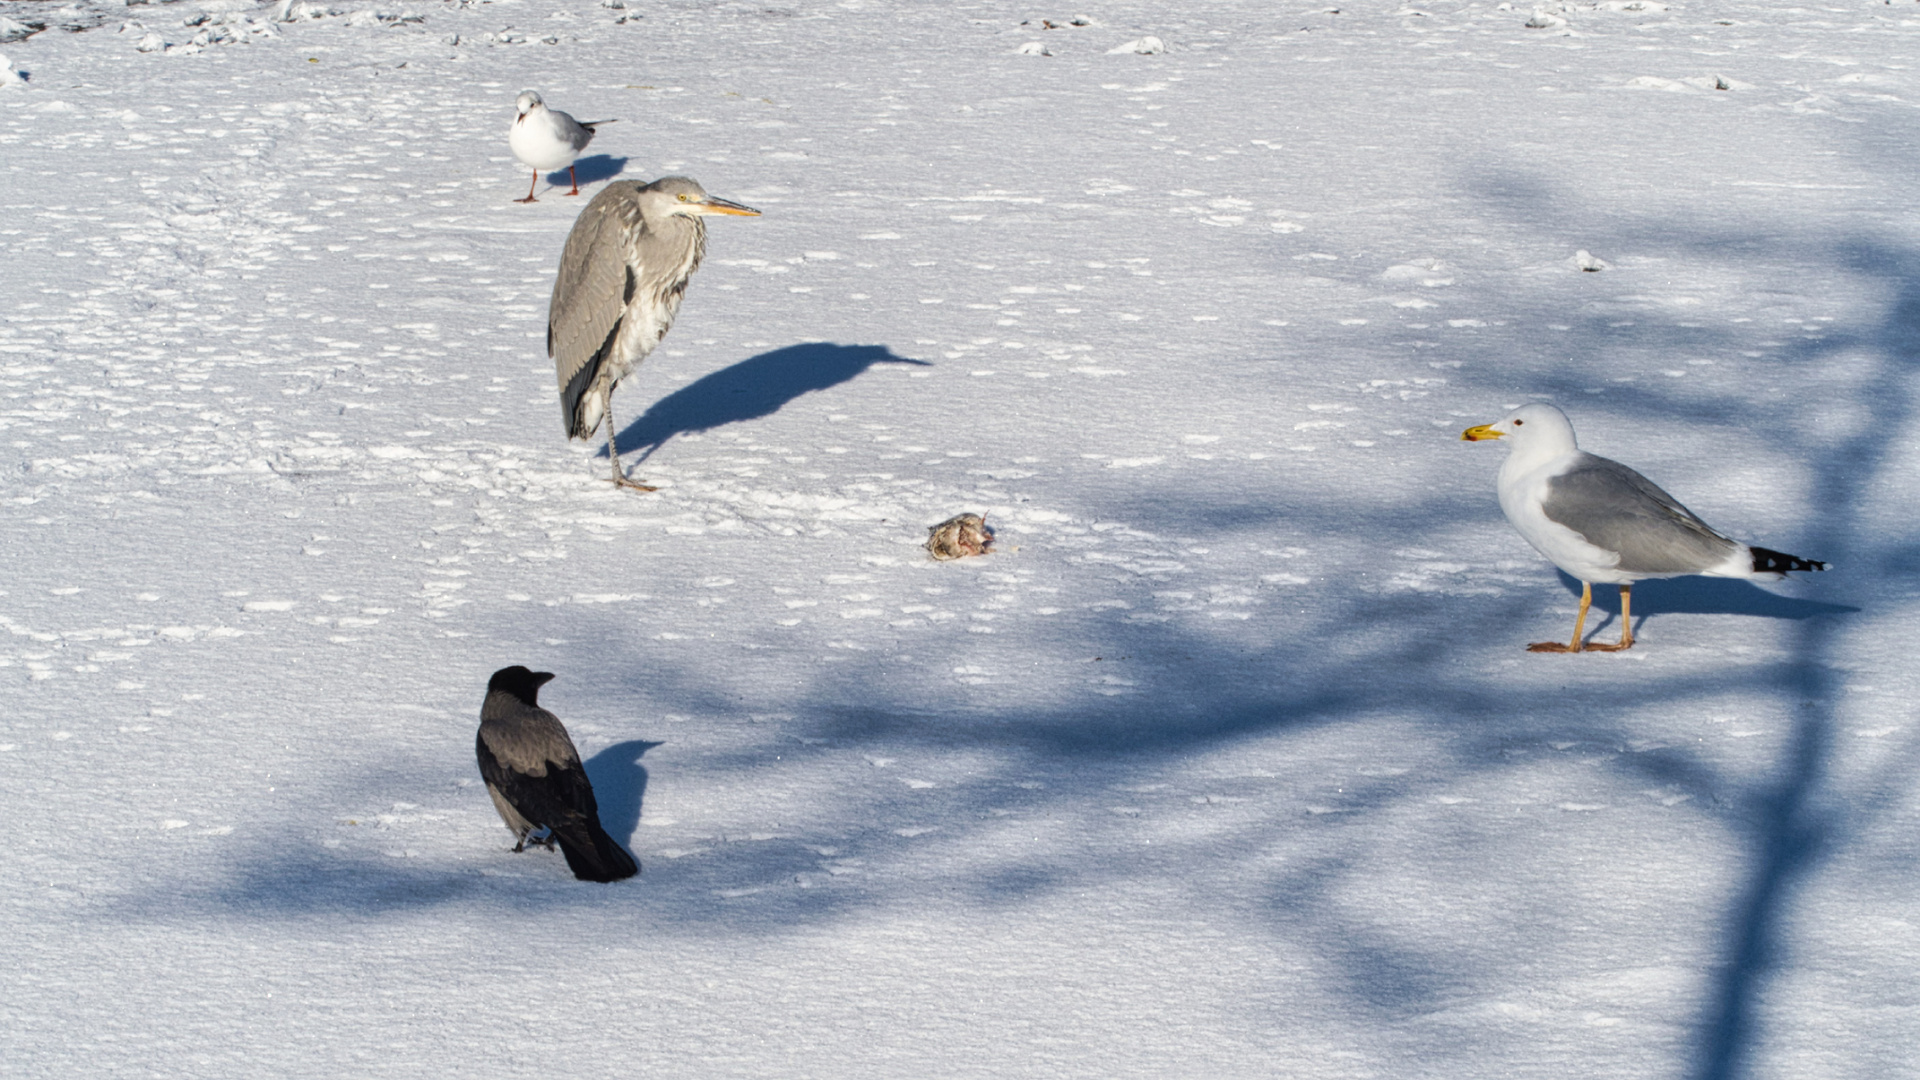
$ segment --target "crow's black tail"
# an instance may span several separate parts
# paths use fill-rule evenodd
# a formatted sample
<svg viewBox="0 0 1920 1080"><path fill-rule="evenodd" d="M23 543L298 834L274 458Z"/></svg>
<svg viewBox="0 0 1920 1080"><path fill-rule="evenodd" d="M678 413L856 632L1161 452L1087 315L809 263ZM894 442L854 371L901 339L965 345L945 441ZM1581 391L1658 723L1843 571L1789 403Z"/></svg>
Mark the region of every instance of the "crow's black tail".
<svg viewBox="0 0 1920 1080"><path fill-rule="evenodd" d="M569 867L578 879L605 883L636 876L640 871L639 863L594 821L588 820L579 827L555 834Z"/></svg>
<svg viewBox="0 0 1920 1080"><path fill-rule="evenodd" d="M1810 560L1760 547L1751 547L1753 573L1781 574L1800 571L1823 571L1829 569L1829 564L1820 561Z"/></svg>

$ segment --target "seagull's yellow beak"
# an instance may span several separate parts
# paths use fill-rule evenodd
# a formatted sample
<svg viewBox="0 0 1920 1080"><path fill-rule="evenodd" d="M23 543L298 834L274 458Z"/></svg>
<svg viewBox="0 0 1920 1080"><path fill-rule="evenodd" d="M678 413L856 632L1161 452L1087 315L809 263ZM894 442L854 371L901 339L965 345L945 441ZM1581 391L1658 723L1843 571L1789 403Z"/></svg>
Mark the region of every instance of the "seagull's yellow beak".
<svg viewBox="0 0 1920 1080"><path fill-rule="evenodd" d="M1465 430L1460 437L1462 441L1474 441L1495 440L1503 437L1504 433L1494 429L1491 425L1478 425Z"/></svg>
<svg viewBox="0 0 1920 1080"><path fill-rule="evenodd" d="M717 214L739 216L760 216L760 211L720 198L709 196L706 201L695 204L700 214Z"/></svg>

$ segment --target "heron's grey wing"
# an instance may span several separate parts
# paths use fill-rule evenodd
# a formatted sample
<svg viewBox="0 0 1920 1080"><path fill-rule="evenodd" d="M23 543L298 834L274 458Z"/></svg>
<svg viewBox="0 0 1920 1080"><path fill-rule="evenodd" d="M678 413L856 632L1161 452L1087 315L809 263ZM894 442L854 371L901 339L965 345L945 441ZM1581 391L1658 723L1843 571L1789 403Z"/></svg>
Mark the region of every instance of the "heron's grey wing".
<svg viewBox="0 0 1920 1080"><path fill-rule="evenodd" d="M1618 568L1631 574L1694 574L1723 564L1738 546L1716 532L1666 492L1633 469L1609 459L1582 453L1574 466L1549 481L1543 508L1546 517L1575 531L1595 546L1619 554Z"/></svg>
<svg viewBox="0 0 1920 1080"><path fill-rule="evenodd" d="M547 342L549 356L554 360L565 420L571 437L588 438L592 432L578 430L579 406L615 338L634 285L627 257L629 232L640 227L640 213L635 181L611 183L591 200L576 221L566 240L550 302Z"/></svg>

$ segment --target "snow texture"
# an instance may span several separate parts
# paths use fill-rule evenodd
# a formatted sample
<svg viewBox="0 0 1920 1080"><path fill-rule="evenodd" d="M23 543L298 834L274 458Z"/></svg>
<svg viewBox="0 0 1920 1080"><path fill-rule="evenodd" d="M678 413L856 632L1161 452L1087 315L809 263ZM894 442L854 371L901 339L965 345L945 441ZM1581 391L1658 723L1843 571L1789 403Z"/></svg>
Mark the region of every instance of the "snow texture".
<svg viewBox="0 0 1920 1080"><path fill-rule="evenodd" d="M1916 617L1920 233L1910 191L1920 139L1920 9L1908 2L1451 4L1090 3L1083 11L841 0L0 2L12 85L0 88L0 543L0 804L8 818L0 1050L9 1077L1817 1077L1903 1074L1920 1039L1915 665L1898 657ZM672 334L617 398L625 459L657 495L613 490L600 447L565 442L542 325L559 249L580 206L545 179L531 207L505 137L523 87L612 126L578 165L582 185L683 172L766 216L719 220ZM1503 450L1456 437L1535 397L1562 404L1590 450L1631 464L1732 535L1837 566L1781 587L1682 578L1636 589L1637 646L1625 655L1529 656L1569 626L1578 593L1502 522L1492 486ZM576 883L557 855L515 854L476 776L472 740L488 674L514 662L559 674L543 695L587 756L607 825L647 866L621 886ZM965 511L994 523L993 553L943 564L926 557L927 527Z"/></svg>

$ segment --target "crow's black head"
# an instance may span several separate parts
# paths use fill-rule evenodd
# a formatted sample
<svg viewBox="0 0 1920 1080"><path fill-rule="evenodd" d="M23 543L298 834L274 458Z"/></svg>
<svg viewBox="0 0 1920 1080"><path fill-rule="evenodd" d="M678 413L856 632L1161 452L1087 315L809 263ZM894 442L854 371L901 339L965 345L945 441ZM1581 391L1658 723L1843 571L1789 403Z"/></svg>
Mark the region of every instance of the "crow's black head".
<svg viewBox="0 0 1920 1080"><path fill-rule="evenodd" d="M537 696L540 687L555 677L553 673L532 671L523 666L517 665L497 670L491 677L488 688L489 693L506 691L528 705L538 705Z"/></svg>

